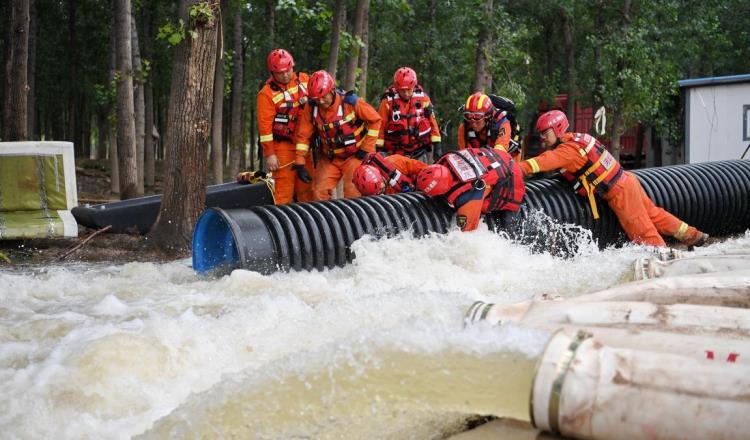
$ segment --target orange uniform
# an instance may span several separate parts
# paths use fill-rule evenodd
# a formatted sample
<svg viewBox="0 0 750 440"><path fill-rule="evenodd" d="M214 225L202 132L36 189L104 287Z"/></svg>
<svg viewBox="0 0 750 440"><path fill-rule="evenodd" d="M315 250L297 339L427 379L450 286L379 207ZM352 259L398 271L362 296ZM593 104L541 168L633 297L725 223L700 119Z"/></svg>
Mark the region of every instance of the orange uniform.
<svg viewBox="0 0 750 440"><path fill-rule="evenodd" d="M375 146L379 131L381 119L376 110L362 99L350 94L346 95L337 92L331 105L326 110L319 106L305 106L302 113L296 137L296 164L305 164L309 162L308 158L310 139L317 131L321 144L321 159L317 165L313 181L313 190L316 200L328 200L340 180L344 178L344 197L348 198L361 196L352 182L353 171L361 164L361 159L366 153L375 151Z"/></svg>
<svg viewBox="0 0 750 440"><path fill-rule="evenodd" d="M313 200L312 185L299 179L292 167L295 157L294 134L297 128L301 111L306 107L308 74L303 73L292 75L292 80L287 84L280 84L270 79L266 82L257 95L257 118L259 134L264 157L276 155L278 159L280 168L272 173L275 183L274 196L276 204L286 204L293 201L294 195L300 202ZM307 171L312 172L311 163Z"/></svg>
<svg viewBox="0 0 750 440"><path fill-rule="evenodd" d="M643 189L636 176L623 170L620 176L612 181L608 190L601 196L615 213L622 227L631 241L640 244L662 247L666 245L660 233L688 242L696 240L702 233L695 228L688 225L665 210L656 206ZM579 139L593 139L590 145L594 145L595 140L589 136L575 133L565 133L559 139L557 147L534 158L520 163L523 175L560 169L569 173L578 173L588 165L587 151L581 148L581 144L573 142ZM602 156L601 163L608 162L607 169L620 166L606 151ZM602 181L606 176L606 171L602 175Z"/></svg>
<svg viewBox="0 0 750 440"><path fill-rule="evenodd" d="M488 121L484 129L477 133L472 131L467 125L466 121L461 123L458 128L458 143L459 149L487 147L499 149L507 153L511 138L511 134L512 130L510 121L507 118L500 124L497 135L494 140L490 137L488 125L492 122ZM516 161L520 161L521 152L519 150L510 155Z"/></svg>
<svg viewBox="0 0 750 440"><path fill-rule="evenodd" d="M433 108L430 98L418 87L408 101L403 100L395 90L389 90L383 97L380 103L379 111L382 121L377 142L377 150L390 154L396 154L407 155L411 157L419 157L427 152L431 144L440 143L441 139L440 129L434 115Z"/></svg>
<svg viewBox="0 0 750 440"><path fill-rule="evenodd" d="M385 157L384 159L395 167L400 173L408 178L410 182L415 182L415 180L420 171L427 167L427 164L419 160L409 158L399 154L395 154ZM400 192L395 187L389 184L386 188L385 194L395 194ZM383 176L387 179L388 179L388 176ZM413 183L410 186L414 187Z"/></svg>

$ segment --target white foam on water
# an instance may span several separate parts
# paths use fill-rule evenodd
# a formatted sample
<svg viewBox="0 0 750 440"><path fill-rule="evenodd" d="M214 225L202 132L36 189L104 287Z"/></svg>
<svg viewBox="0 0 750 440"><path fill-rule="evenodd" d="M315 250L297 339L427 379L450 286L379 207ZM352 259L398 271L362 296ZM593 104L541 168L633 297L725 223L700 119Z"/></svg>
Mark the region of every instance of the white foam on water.
<svg viewBox="0 0 750 440"><path fill-rule="evenodd" d="M198 419L212 401L237 399L271 378L267 372L313 372L341 356L355 356L359 370L375 369L367 360L386 359L395 371L421 357L454 359L457 365L510 351L531 359L541 351L545 337L522 329L462 328L462 316L472 301L514 302L547 292L569 297L632 280L632 261L650 253L636 246L600 251L584 243L579 254L569 260L532 252L484 229L473 233L454 232L418 240L406 237L377 241L364 238L352 245L357 257L352 265L322 272L278 273L266 276L241 269L219 279L197 277L186 263L60 266L0 272L0 411L0 431L12 438L126 438L147 432L160 420L175 420L186 414ZM728 243L717 244L699 252L718 252L715 248L750 247L750 234ZM407 411L402 420L415 426L425 419ZM392 353L410 354L408 363Z"/></svg>

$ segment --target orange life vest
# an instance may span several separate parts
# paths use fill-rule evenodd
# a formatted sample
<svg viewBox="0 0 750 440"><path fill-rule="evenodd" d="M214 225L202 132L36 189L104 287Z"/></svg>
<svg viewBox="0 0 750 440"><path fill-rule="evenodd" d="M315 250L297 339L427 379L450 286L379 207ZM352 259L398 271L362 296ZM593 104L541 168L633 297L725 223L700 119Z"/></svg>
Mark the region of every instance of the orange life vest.
<svg viewBox="0 0 750 440"><path fill-rule="evenodd" d="M272 127L272 133L275 140L293 140L295 130L297 125L298 117L308 100L307 95L307 83L299 81L299 76L294 79L285 90L280 87L274 82L273 78L269 78L266 82L274 93L272 97L276 112Z"/></svg>
<svg viewBox="0 0 750 440"><path fill-rule="evenodd" d="M391 88L383 95L383 99L387 99L389 107L389 116L384 129L384 143L382 149L389 153L405 152L407 156L430 145L432 128L430 120L432 113L431 99L424 93L422 87L418 85L409 101L411 113L401 113L402 101L395 88Z"/></svg>
<svg viewBox="0 0 750 440"><path fill-rule="evenodd" d="M496 110L481 132L477 132L470 128L470 124L464 122L464 138L468 148L494 148L498 136L504 122L509 121L506 112ZM520 144L512 139L508 147L508 152L512 154L520 149ZM482 131L485 135L485 139L483 142L480 138Z"/></svg>
<svg viewBox="0 0 750 440"><path fill-rule="evenodd" d="M492 191L484 200L482 207L482 213L500 210L519 211L525 192L522 171L506 152L491 148L467 149L446 153L435 162L446 166L451 170L456 182L444 196L447 202L453 207L457 198L465 192L473 190L483 190L488 185L493 185Z"/></svg>
<svg viewBox="0 0 750 440"><path fill-rule="evenodd" d="M412 192L415 187L413 179L399 171L391 162L387 160L380 154L376 153L377 154L369 154L362 164L365 164L375 166L386 180L390 188L391 188L397 193Z"/></svg>
<svg viewBox="0 0 750 440"><path fill-rule="evenodd" d="M355 108L358 98L353 92L344 93L336 89L336 94L341 98L335 116L330 120L325 120L321 114L317 105L313 105L313 121L319 136L322 154L326 155L329 159L338 158L345 159L356 153L364 139L364 121L356 117Z"/></svg>
<svg viewBox="0 0 750 440"><path fill-rule="evenodd" d="M623 169L621 165L597 139L585 133L564 133L559 142L575 144L581 155L586 157L586 164L578 170L572 172L565 170L561 170L563 177L569 181L577 193L588 198L595 218L599 219L594 194L604 195L611 189L614 184L624 177Z"/></svg>

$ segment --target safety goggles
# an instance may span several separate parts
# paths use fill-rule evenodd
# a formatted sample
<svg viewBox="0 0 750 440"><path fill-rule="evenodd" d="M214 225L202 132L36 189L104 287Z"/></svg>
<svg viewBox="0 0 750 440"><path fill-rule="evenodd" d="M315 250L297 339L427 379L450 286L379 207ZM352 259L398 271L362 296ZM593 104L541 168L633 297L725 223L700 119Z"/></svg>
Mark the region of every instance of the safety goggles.
<svg viewBox="0 0 750 440"><path fill-rule="evenodd" d="M486 118L487 116L485 113L481 112L464 112L464 119L468 121L480 121Z"/></svg>

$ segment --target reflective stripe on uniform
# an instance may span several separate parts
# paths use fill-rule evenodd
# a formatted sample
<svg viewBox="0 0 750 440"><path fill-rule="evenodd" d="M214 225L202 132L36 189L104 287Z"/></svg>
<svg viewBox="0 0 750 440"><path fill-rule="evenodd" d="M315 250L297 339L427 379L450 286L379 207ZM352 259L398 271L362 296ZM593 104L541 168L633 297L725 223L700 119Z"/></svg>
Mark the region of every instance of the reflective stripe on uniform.
<svg viewBox="0 0 750 440"><path fill-rule="evenodd" d="M528 165L532 168L532 173L536 173L540 172L540 168L536 160L534 159L530 159L526 161Z"/></svg>
<svg viewBox="0 0 750 440"><path fill-rule="evenodd" d="M376 142L376 146L383 146L384 144L384 139L378 139Z"/></svg>
<svg viewBox="0 0 750 440"><path fill-rule="evenodd" d="M379 134L379 130L368 130L367 133L368 137L369 136L377 137Z"/></svg>
<svg viewBox="0 0 750 440"><path fill-rule="evenodd" d="M309 145L307 144L301 143L297 143L296 146L296 150L301 151L308 151L309 149Z"/></svg>
<svg viewBox="0 0 750 440"><path fill-rule="evenodd" d="M679 240L683 240L688 230L688 224L684 222L682 222L674 235L674 237L678 239Z"/></svg>
<svg viewBox="0 0 750 440"><path fill-rule="evenodd" d="M434 136L431 136L431 141L432 143L441 142L441 136L437 135L439 136L432 135Z"/></svg>
<svg viewBox="0 0 750 440"><path fill-rule="evenodd" d="M273 134L270 134L266 135L260 136L260 142L268 142L273 141Z"/></svg>

